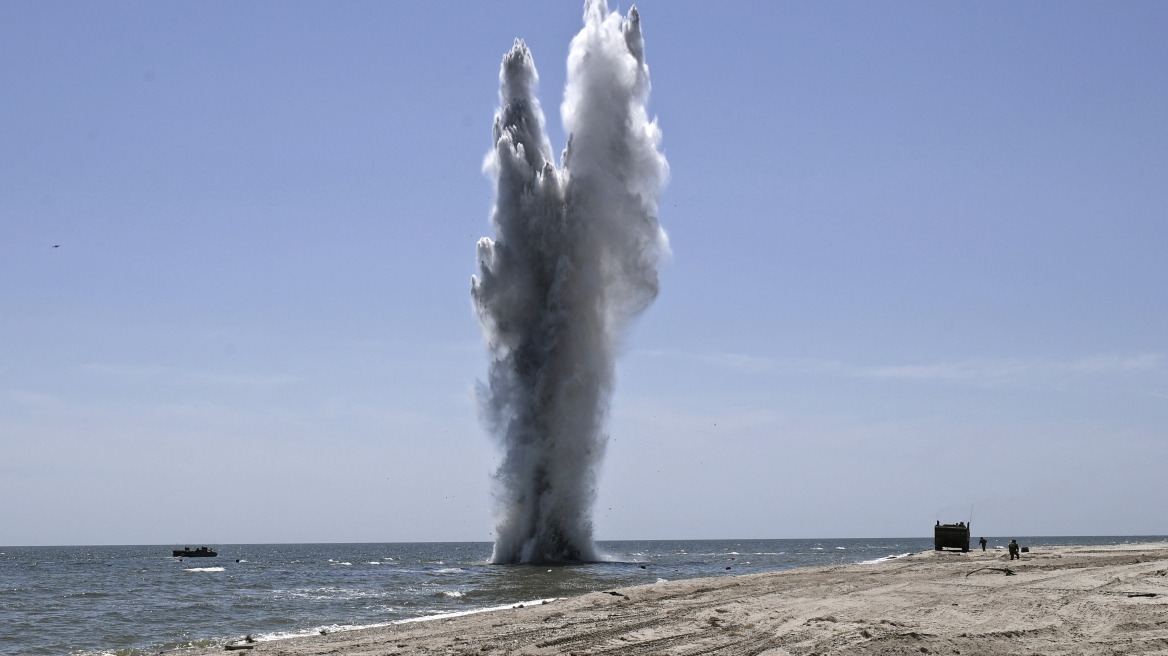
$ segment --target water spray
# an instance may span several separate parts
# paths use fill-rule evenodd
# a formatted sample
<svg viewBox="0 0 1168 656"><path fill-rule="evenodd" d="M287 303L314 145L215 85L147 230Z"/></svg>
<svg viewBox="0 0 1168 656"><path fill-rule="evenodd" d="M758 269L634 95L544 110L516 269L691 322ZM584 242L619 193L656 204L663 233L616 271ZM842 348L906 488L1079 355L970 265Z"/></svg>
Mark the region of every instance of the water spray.
<svg viewBox="0 0 1168 656"><path fill-rule="evenodd" d="M488 381L478 388L484 423L500 443L505 456L494 476L496 484L496 536L492 563L595 561L592 516L597 474L608 440L603 427L613 386L615 356L626 325L653 302L658 292L658 262L668 251L667 237L657 221L657 201L668 177L668 166L659 149L661 132L645 111L650 87L638 12L634 6L625 17L609 12L606 0L589 0L584 7L584 27L570 44L567 82L560 114L569 138L558 165L554 164L537 95L538 76L530 50L519 39L503 59L500 73L500 103L493 126L494 146L484 165L497 183L491 219L496 238L477 242L479 274L472 277L472 303L490 359Z"/></svg>

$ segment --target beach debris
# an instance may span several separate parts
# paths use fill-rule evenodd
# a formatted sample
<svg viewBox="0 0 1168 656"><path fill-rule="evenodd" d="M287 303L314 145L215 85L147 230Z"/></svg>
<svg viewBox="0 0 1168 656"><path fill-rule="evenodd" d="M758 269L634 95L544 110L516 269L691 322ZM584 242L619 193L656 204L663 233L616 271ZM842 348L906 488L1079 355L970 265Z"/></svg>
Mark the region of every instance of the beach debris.
<svg viewBox="0 0 1168 656"><path fill-rule="evenodd" d="M254 644L256 641L251 634L247 634L240 640L242 641L230 642L224 645L224 649L229 651L240 650L246 650L254 648Z"/></svg>
<svg viewBox="0 0 1168 656"><path fill-rule="evenodd" d="M967 577L974 573L985 570L999 571L1004 572L1006 576L1012 576L1016 573L1009 568L983 567L974 570L966 574L966 578Z"/></svg>
<svg viewBox="0 0 1168 656"><path fill-rule="evenodd" d="M1157 596L1157 593L1134 593L1127 595L1129 599L1130 598L1143 597L1149 598L1153 598Z"/></svg>

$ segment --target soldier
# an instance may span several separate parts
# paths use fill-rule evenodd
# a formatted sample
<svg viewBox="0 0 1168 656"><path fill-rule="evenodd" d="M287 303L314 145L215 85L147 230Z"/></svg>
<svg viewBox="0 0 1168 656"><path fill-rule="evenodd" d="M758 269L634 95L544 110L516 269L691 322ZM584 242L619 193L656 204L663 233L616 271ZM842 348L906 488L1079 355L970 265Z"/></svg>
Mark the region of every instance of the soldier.
<svg viewBox="0 0 1168 656"><path fill-rule="evenodd" d="M980 537L979 543L984 553L985 550L986 552L987 541L984 537Z"/></svg>
<svg viewBox="0 0 1168 656"><path fill-rule="evenodd" d="M1010 555L1010 560L1020 559L1019 545L1013 538L1009 543L1008 547Z"/></svg>

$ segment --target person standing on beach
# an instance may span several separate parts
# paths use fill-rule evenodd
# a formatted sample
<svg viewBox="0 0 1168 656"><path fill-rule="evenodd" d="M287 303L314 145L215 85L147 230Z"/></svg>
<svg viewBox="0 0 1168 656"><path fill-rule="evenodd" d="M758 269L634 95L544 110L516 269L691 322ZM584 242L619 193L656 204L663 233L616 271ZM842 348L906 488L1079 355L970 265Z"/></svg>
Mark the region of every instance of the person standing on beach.
<svg viewBox="0 0 1168 656"><path fill-rule="evenodd" d="M1008 546L1009 551L1010 555L1010 560L1020 559L1019 550L1019 546L1015 539L1012 539Z"/></svg>
<svg viewBox="0 0 1168 656"><path fill-rule="evenodd" d="M979 543L983 552L986 551L987 541L984 537L980 537Z"/></svg>

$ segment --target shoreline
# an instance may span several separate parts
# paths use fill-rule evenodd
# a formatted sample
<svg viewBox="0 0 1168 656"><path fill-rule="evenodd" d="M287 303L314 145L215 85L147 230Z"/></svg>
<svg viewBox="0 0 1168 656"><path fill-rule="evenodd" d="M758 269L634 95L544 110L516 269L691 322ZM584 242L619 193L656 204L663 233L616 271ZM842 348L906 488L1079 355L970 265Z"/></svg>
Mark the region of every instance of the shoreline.
<svg viewBox="0 0 1168 656"><path fill-rule="evenodd" d="M377 654L387 656L421 653L450 654L596 654L629 655L766 654L879 653L1054 654L1168 652L1168 542L1101 546L1038 547L1012 563L1001 551L923 552L877 562L809 567L733 576L686 579L589 593L533 605L523 602L492 608L404 620L384 625L252 643L246 654ZM191 656L224 653L224 646L168 651Z"/></svg>

